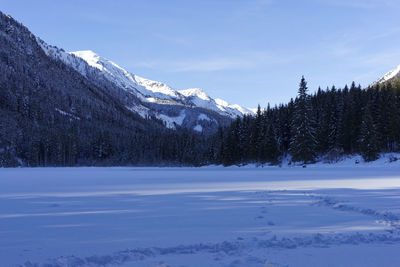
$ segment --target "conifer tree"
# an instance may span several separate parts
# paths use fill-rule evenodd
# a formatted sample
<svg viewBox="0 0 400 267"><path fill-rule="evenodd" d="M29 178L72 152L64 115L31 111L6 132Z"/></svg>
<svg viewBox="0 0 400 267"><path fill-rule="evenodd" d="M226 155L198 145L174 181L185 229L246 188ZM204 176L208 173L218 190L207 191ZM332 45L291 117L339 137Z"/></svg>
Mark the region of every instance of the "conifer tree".
<svg viewBox="0 0 400 267"><path fill-rule="evenodd" d="M250 158L253 160L258 160L259 158L259 153L261 144L262 136L262 132L261 134L262 128L262 114L260 105L258 105L258 106L254 122L252 126L251 132L252 132L251 136L250 145Z"/></svg>
<svg viewBox="0 0 400 267"><path fill-rule="evenodd" d="M295 110L294 115L292 121L292 130L293 136L290 145L290 153L292 156L292 160L296 162L303 161L304 163L313 162L315 159L315 149L314 128L311 116L312 116L312 111L311 106L310 99L307 93L307 84L303 76L301 80L298 92L298 96L295 102Z"/></svg>

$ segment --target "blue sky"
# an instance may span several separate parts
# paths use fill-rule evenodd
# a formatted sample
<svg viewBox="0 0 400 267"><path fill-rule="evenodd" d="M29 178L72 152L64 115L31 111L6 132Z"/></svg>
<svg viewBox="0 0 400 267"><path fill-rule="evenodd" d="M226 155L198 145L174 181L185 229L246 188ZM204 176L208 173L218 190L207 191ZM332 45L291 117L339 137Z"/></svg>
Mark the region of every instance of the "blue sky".
<svg viewBox="0 0 400 267"><path fill-rule="evenodd" d="M319 85L324 88L334 85L341 87L354 81L366 86L386 72L400 64L400 3L396 0L242 0L221 0L183 1L122 0L108 1L44 0L26 1L16 0L8 1L0 0L0 10L9 14L24 24L34 33L49 43L70 51L90 49L140 76L164 82L176 89L195 87L203 88L211 96L249 107L286 102L296 95L301 75L305 75L311 91L315 91Z"/></svg>

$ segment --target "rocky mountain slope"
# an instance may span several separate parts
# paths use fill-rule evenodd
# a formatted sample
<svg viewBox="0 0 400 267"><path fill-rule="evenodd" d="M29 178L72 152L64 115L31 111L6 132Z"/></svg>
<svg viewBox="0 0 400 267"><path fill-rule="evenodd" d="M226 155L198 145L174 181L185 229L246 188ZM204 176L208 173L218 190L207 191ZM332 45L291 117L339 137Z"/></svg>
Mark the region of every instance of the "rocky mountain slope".
<svg viewBox="0 0 400 267"><path fill-rule="evenodd" d="M38 43L47 55L68 65L99 86L103 86L104 82L110 83L117 87L124 92L121 101L126 102L126 108L144 118L151 117L155 117L163 121L166 127L174 129L178 126L181 126L201 132L213 132L218 126L225 125L232 119L247 114L253 114L251 110L235 105L229 105L226 101L218 99L213 99L200 89L175 90L164 83L143 78L129 72L113 62L100 56L92 51L87 51L67 52L54 46L49 45L42 40L37 38Z"/></svg>

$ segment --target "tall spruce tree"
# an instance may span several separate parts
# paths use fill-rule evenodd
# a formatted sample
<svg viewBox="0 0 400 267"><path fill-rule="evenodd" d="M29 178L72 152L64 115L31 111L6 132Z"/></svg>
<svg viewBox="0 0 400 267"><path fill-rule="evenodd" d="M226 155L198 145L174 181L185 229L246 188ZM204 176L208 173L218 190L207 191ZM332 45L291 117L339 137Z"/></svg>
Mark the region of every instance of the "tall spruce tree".
<svg viewBox="0 0 400 267"><path fill-rule="evenodd" d="M310 99L307 93L307 83L305 80L304 76L303 76L300 83L298 92L298 96L295 102L295 108L291 126L293 135L291 140L290 147L290 153L292 156L292 160L296 162L302 162L306 163L313 162L316 156L315 149L316 145L314 136L315 132L312 117L312 109Z"/></svg>

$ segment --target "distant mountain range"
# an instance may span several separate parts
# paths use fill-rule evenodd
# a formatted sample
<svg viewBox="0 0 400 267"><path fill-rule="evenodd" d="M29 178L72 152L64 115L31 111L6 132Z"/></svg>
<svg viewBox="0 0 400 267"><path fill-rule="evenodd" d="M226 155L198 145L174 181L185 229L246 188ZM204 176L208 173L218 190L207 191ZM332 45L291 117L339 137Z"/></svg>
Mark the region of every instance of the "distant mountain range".
<svg viewBox="0 0 400 267"><path fill-rule="evenodd" d="M214 130L220 125L226 125L227 122L234 118L248 114L253 114L252 110L236 105L230 105L226 101L219 99L213 99L201 89L197 88L176 91L164 83L143 78L129 72L113 62L102 57L90 50L73 52L67 52L54 46L49 45L39 38L37 38L37 42L46 54L53 59L58 60L71 67L77 71L89 80L102 87L104 79L127 93L123 101L127 101L126 108L132 112L137 114L144 118L153 116L164 122L166 127L174 129L179 125L200 132L204 131L209 132Z"/></svg>

